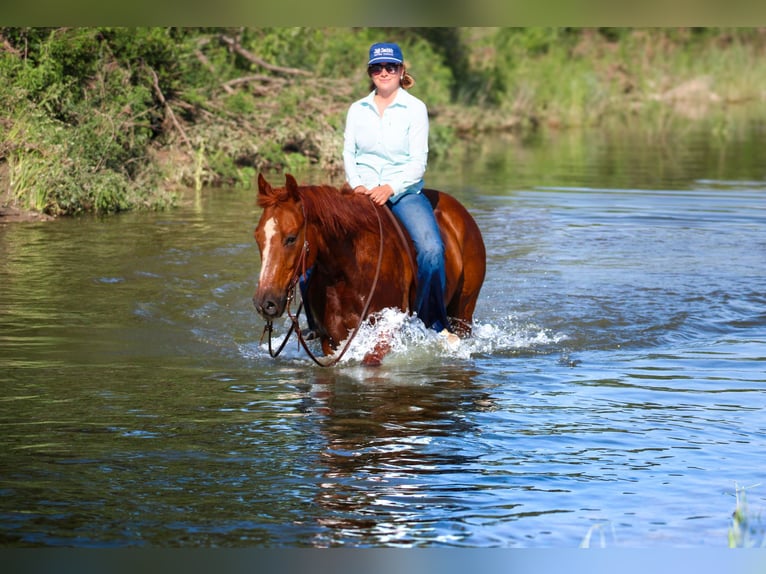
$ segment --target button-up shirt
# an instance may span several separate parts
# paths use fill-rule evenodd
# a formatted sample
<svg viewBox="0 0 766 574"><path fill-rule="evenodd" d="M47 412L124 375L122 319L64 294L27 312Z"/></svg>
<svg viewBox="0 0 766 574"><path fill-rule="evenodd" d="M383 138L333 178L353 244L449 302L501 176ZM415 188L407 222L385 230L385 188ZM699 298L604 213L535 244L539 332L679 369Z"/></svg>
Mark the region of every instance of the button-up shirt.
<svg viewBox="0 0 766 574"><path fill-rule="evenodd" d="M343 156L346 179L353 189L361 184L369 189L380 185L389 184L395 192L392 201L396 201L395 197L407 191L420 191L423 187L423 177L427 166L429 124L426 106L423 102L400 87L395 98L380 116L374 101L375 92L353 103L348 110L345 127Z"/></svg>

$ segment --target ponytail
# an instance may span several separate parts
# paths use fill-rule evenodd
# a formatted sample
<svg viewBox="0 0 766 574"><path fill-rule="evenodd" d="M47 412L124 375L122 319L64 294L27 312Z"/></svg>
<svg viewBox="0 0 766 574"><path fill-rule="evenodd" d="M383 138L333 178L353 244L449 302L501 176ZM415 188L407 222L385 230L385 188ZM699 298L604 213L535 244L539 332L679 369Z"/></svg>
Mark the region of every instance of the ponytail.
<svg viewBox="0 0 766 574"><path fill-rule="evenodd" d="M402 77L400 81L400 86L407 90L411 88L415 83L415 80L409 73L405 64L402 64Z"/></svg>

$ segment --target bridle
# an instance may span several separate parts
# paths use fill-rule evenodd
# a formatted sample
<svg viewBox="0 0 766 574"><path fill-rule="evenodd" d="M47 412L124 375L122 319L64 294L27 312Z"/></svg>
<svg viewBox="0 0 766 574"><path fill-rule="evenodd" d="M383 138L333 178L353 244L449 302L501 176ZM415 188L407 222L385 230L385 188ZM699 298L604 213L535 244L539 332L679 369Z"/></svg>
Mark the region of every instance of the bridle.
<svg viewBox="0 0 766 574"><path fill-rule="evenodd" d="M378 261L374 278L363 310L357 325L349 337L340 353L323 360L315 355L308 346L301 332L298 320L304 301L301 302L296 313L292 313L290 308L295 295L295 288L301 278L307 275L307 260L310 249L307 236L307 220L302 200L301 205L304 221L303 230L304 242L301 253L287 288L286 305L286 312L291 321L291 327L275 353L272 348L273 320L267 319L261 338L261 343L268 332L268 339L269 353L272 358L276 358L283 350L293 331L295 331L300 345L311 359L318 365L322 367L328 367L336 365L343 357L366 319L373 295L376 289L382 264L383 252L383 227L378 207L370 199L377 217L379 230L379 250ZM392 219L396 220L391 212Z"/></svg>

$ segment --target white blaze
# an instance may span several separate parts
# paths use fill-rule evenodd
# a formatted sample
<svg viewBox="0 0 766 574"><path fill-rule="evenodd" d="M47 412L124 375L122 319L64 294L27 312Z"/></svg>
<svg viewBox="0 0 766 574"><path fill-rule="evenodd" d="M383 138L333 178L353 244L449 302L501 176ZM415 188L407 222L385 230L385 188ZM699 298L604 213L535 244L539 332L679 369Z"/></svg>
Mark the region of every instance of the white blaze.
<svg viewBox="0 0 766 574"><path fill-rule="evenodd" d="M264 226L265 238L262 252L261 271L260 269L259 283L261 284L270 279L269 273L270 269L270 265L268 260L272 250L272 244L277 232L277 220L273 217L268 220Z"/></svg>

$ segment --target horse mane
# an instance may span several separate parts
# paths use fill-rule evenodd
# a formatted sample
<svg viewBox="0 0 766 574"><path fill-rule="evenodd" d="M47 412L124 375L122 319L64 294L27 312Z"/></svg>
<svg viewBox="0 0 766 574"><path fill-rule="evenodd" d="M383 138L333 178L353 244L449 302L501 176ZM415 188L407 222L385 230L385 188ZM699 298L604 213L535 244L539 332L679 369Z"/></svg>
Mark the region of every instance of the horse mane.
<svg viewBox="0 0 766 574"><path fill-rule="evenodd" d="M346 184L339 189L330 185L315 185L301 186L297 188L307 221L316 224L329 234L337 236L347 236L363 231L378 231L378 220L372 203L368 197L356 193ZM259 196L258 203L263 208L276 205L289 198L289 192L284 188L274 188L272 194Z"/></svg>
<svg viewBox="0 0 766 574"><path fill-rule="evenodd" d="M327 185L301 187L305 213L308 220L317 223L319 227L328 231L328 233L340 236L354 235L358 232L378 230L378 221L372 202L368 197L354 193L347 185L340 189Z"/></svg>

